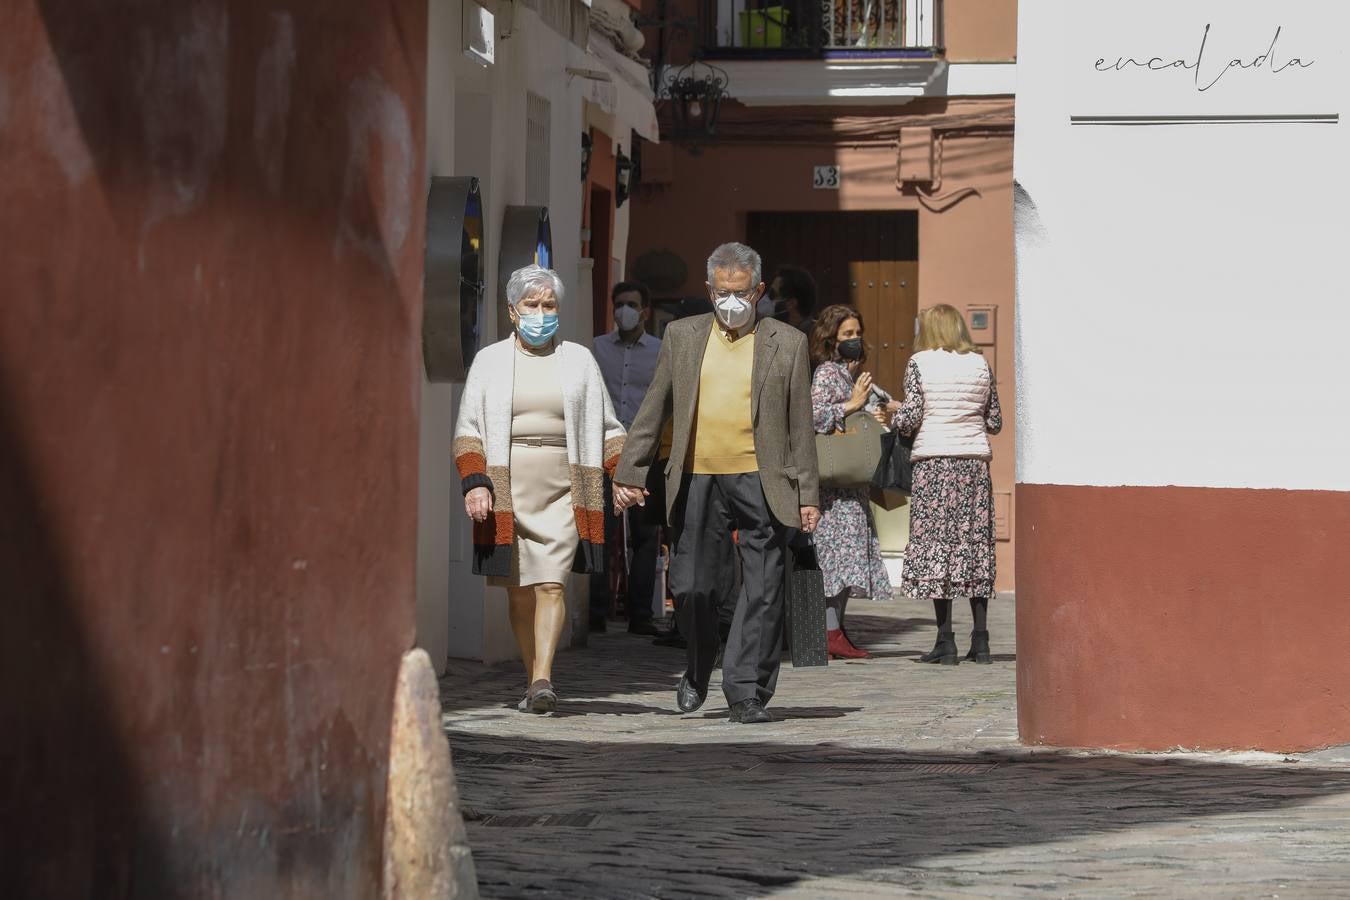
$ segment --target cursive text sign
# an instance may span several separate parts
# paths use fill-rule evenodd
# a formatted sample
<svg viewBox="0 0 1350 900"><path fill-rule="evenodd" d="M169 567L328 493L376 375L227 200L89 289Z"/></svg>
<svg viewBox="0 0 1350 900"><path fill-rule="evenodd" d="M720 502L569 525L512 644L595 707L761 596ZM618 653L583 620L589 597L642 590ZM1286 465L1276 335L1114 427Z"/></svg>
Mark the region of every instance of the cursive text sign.
<svg viewBox="0 0 1350 900"><path fill-rule="evenodd" d="M1246 71L1264 70L1276 75L1289 70L1310 68L1316 62L1293 56L1283 59L1277 56L1277 48L1283 26L1276 27L1269 44L1263 52L1248 57L1233 56L1224 64L1205 60L1212 25L1206 24L1200 39L1198 49L1193 59L1164 57L1160 56L1118 57L1113 61L1104 57L1097 59L1094 65L1095 71L1108 73L1136 69L1157 72L1188 70L1192 72L1192 82L1195 89L1203 93L1213 88L1232 70Z"/></svg>

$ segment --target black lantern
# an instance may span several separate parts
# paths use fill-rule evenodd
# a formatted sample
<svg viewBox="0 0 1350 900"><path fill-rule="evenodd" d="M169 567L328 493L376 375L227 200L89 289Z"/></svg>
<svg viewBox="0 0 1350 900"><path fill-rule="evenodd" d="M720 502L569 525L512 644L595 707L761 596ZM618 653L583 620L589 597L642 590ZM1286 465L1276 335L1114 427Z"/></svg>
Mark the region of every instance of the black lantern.
<svg viewBox="0 0 1350 900"><path fill-rule="evenodd" d="M720 106L729 82L728 74L719 67L697 59L675 70L667 70L658 98L670 101L676 133L690 135L700 134L709 136L715 134Z"/></svg>
<svg viewBox="0 0 1350 900"><path fill-rule="evenodd" d="M589 132L583 132L581 142L582 149L581 158L581 179L584 183L588 175L591 161L592 145L592 139Z"/></svg>

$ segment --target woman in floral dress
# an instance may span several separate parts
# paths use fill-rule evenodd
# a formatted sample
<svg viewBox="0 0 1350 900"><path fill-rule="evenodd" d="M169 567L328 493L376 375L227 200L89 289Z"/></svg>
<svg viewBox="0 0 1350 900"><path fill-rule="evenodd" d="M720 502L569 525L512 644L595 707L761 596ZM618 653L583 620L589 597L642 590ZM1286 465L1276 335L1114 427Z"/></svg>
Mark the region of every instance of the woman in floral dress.
<svg viewBox="0 0 1350 900"><path fill-rule="evenodd" d="M931 599L939 632L933 650L918 659L922 662L957 665L957 650L952 630L952 598L968 596L975 624L967 661L991 663L986 614L996 575L990 445L986 435L999 433L1003 423L993 374L970 337L960 312L946 304L923 311L915 353L906 367L903 402L892 423L903 434L914 435L910 538L905 554L900 588L907 596Z"/></svg>
<svg viewBox="0 0 1350 900"><path fill-rule="evenodd" d="M893 590L880 553L879 543L865 488L820 487L821 515L814 537L817 559L823 577L827 606L827 648L832 658L866 658L869 654L852 643L842 626L849 597L890 598ZM815 432L828 435L842 430L845 418L867 408L871 394L872 376L861 370L867 359L861 314L849 306L839 304L828 307L818 316L811 338L811 357L815 368L812 384L812 401ZM888 416L883 409L873 414L884 423Z"/></svg>

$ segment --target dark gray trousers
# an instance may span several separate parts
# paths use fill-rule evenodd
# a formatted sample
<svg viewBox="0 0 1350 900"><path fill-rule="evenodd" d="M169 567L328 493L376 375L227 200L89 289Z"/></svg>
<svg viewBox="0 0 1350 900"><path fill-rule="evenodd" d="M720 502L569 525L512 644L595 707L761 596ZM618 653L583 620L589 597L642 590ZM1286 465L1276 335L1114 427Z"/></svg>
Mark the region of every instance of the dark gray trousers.
<svg viewBox="0 0 1350 900"><path fill-rule="evenodd" d="M670 575L672 591L679 600L679 626L688 643L688 676L698 690L707 690L719 643L718 622L719 602L727 593L724 567L717 565L732 542L732 530L739 530L737 550L741 564L742 582L723 658L723 692L729 704L757 697L765 705L773 695L779 670L783 623L786 528L775 520L764 497L758 473L730 475L686 475L673 514L674 541Z"/></svg>

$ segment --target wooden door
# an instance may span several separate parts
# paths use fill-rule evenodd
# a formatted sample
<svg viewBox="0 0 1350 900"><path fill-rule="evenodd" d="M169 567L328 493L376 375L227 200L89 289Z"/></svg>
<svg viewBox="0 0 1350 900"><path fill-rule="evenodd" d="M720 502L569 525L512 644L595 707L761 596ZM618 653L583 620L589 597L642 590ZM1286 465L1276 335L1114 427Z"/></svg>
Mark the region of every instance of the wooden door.
<svg viewBox="0 0 1350 900"><path fill-rule="evenodd" d="M899 398L905 366L912 351L914 321L917 311L917 213L908 211L878 211L872 212L782 213L750 213L747 222L747 242L763 256L766 282L780 264L800 265L812 273L817 283L817 312L834 303L847 303L862 313L871 354L868 365L877 384Z"/></svg>
<svg viewBox="0 0 1350 900"><path fill-rule="evenodd" d="M591 236L587 250L593 262L592 277L592 311L593 325L592 334L597 335L603 334L609 330L612 312L610 299L611 281L611 255L612 251L611 230L612 194L608 189L594 185L590 192L589 220Z"/></svg>

